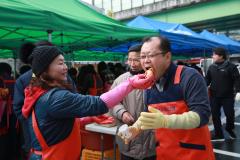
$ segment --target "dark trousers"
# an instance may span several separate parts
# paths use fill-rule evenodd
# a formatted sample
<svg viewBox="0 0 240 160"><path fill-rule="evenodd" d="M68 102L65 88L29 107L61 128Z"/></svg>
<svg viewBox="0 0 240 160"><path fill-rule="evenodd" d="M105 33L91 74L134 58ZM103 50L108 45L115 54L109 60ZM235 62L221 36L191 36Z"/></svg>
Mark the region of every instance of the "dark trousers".
<svg viewBox="0 0 240 160"><path fill-rule="evenodd" d="M221 116L221 107L223 107L223 110L225 114L226 118L226 129L229 130L233 130L234 128L234 122L235 118L234 113L235 115L234 108L234 98L222 98L212 97L210 98L211 106L212 118L214 126L215 131L215 135L218 136L224 136L223 133L222 129Z"/></svg>
<svg viewBox="0 0 240 160"><path fill-rule="evenodd" d="M0 135L0 159L3 160L20 160L20 156L19 147L20 149L19 135L17 130L15 126L16 126L16 119L15 115L11 114L9 118L9 125L7 131L7 133L5 134Z"/></svg>
<svg viewBox="0 0 240 160"><path fill-rule="evenodd" d="M123 154L121 154L121 160L137 160L137 159L127 156ZM152 156L150 157L145 158L142 160L156 160L156 156Z"/></svg>

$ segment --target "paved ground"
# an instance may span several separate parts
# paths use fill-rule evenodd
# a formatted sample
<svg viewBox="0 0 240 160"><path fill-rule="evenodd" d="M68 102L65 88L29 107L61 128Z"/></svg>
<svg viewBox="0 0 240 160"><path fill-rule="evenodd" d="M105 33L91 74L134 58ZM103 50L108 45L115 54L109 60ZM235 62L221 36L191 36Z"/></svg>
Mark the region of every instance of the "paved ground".
<svg viewBox="0 0 240 160"><path fill-rule="evenodd" d="M235 132L237 135L237 139L232 140L230 139L229 138L227 133L225 133L226 140L224 141L219 142L215 141L215 142L212 141L213 146L216 157L216 160L240 160L240 103L239 103L235 105L235 118L236 116L235 123ZM225 118L224 114L222 114L222 118L223 128L225 128ZM210 130L213 131L213 126L211 125L209 125Z"/></svg>

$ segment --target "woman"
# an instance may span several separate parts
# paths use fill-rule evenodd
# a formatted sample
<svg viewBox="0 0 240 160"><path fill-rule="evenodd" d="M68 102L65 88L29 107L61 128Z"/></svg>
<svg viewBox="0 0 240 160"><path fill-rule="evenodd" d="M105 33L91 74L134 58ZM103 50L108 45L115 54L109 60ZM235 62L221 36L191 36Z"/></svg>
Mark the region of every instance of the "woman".
<svg viewBox="0 0 240 160"><path fill-rule="evenodd" d="M125 96L135 88L139 88L142 89L147 88L153 84L153 77L145 77L145 75L138 75L133 77L112 90L104 94L99 97L95 96L84 96L80 94L72 93L70 90L71 86L66 83L67 77L67 67L64 61L63 53L56 47L52 46L42 46L34 49L33 54L32 52L33 57L32 70L35 75L32 79L30 85L25 90L25 96L24 105L22 111L23 116L28 119L30 134L31 132L31 141L32 153L30 157L31 160L41 159L54 160L64 159L65 160L76 160L80 158L81 145L80 138L79 127L74 118L98 115L105 113L112 107L119 103L123 98Z"/></svg>
<svg viewBox="0 0 240 160"><path fill-rule="evenodd" d="M83 66L81 67L79 77L78 89L79 93L83 94L84 95L91 95L98 96L102 94L103 92L103 82L99 75L98 74L95 70L93 65L89 64L85 66Z"/></svg>

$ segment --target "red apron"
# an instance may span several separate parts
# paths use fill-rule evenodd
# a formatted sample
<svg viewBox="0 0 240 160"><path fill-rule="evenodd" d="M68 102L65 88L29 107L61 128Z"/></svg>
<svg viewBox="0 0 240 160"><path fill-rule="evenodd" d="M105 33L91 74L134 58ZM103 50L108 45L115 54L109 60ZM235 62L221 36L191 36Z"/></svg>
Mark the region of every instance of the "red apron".
<svg viewBox="0 0 240 160"><path fill-rule="evenodd" d="M37 139L40 144L42 151L33 151L35 154L40 155L41 155L43 160L80 160L81 146L80 128L79 126L76 122L76 120L75 119L74 125L72 131L68 137L62 141L58 143L51 146L48 146L42 135L40 131L36 120L35 112L33 109L32 116L33 129Z"/></svg>
<svg viewBox="0 0 240 160"><path fill-rule="evenodd" d="M207 124L199 128L189 129L175 129L161 128L156 130L157 148L156 146L157 158L159 160L213 160L215 159L212 146L210 139L210 133ZM164 114L168 115L175 114L181 114L189 111L188 107L185 101L183 99L181 100L149 104L153 107L159 110ZM174 85L179 85L180 81L180 77L182 69L182 66L178 66L175 74Z"/></svg>

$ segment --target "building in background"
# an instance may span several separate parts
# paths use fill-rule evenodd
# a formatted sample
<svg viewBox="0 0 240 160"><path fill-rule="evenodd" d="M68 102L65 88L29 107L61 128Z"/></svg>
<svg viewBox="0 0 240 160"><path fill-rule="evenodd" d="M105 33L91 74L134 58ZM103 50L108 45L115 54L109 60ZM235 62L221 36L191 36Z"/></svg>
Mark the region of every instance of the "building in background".
<svg viewBox="0 0 240 160"><path fill-rule="evenodd" d="M127 22L133 19L139 15L143 15L149 18L161 21L166 22L180 23L185 25L195 31L200 33L204 28L214 33L218 33L225 34L231 38L240 41L240 10L239 8L240 4L240 0L80 0L98 8L102 9L105 14L109 16L124 22Z"/></svg>

